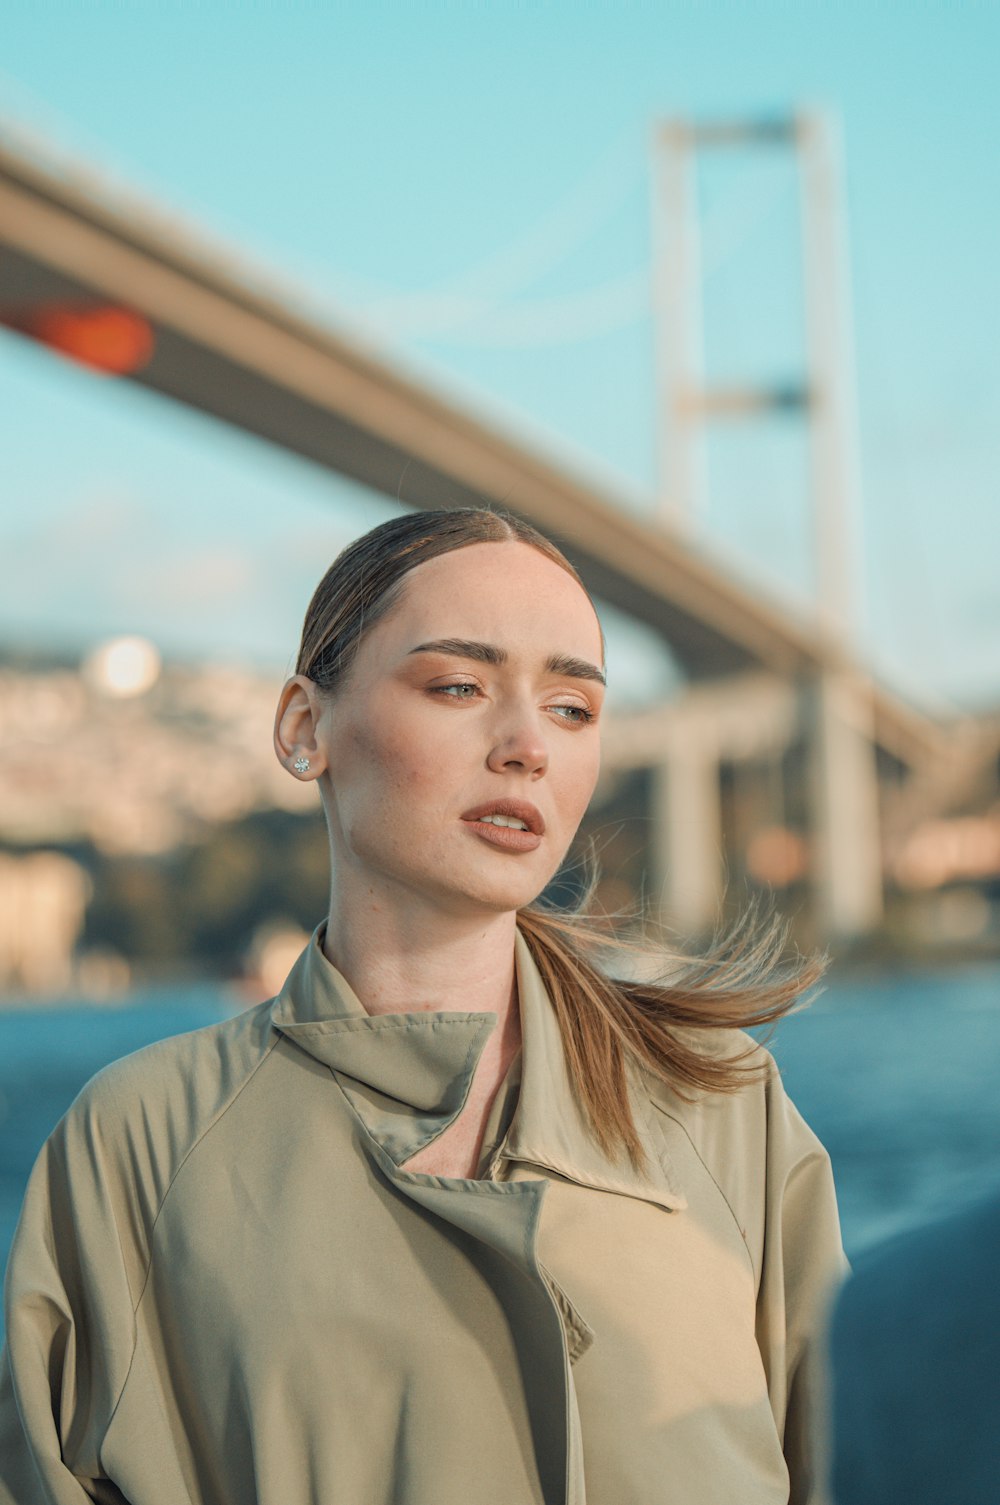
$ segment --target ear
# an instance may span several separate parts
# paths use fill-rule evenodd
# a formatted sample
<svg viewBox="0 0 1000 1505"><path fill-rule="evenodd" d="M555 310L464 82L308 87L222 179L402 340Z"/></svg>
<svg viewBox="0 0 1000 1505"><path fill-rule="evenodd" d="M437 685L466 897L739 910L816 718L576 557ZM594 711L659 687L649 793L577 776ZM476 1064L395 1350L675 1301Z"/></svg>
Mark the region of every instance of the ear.
<svg viewBox="0 0 1000 1505"><path fill-rule="evenodd" d="M324 709L317 687L313 681L302 675L296 675L286 681L279 698L274 725L274 749L279 762L298 779L306 781L316 778L326 770L327 762L318 735L318 724ZM308 759L308 770L295 769L296 760Z"/></svg>

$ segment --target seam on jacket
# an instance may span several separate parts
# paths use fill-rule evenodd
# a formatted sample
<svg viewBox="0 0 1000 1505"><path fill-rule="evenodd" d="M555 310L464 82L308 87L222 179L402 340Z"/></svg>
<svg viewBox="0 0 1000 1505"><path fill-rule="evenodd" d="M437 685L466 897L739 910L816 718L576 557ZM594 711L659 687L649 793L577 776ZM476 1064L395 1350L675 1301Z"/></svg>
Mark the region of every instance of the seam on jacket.
<svg viewBox="0 0 1000 1505"><path fill-rule="evenodd" d="M756 1285L759 1281L759 1275L744 1230L727 1194L705 1160L687 1128L681 1120L661 1106L654 1098L648 1098L655 1110L677 1125L687 1140L701 1165L721 1196L731 1216L745 1251Z"/></svg>
<svg viewBox="0 0 1000 1505"><path fill-rule="evenodd" d="M422 1015L414 1017L412 1012L386 1015L346 1016L328 1020L308 1021L275 1027L294 1043L300 1033L304 1036L315 1035L324 1037L335 1033L354 1033L366 1031L374 1024L378 1032L408 1030L415 1027L419 1029L447 1029L455 1025L466 1025L470 1022L482 1020L492 1016L491 1011L462 1011L441 1019Z"/></svg>
<svg viewBox="0 0 1000 1505"><path fill-rule="evenodd" d="M281 1036L276 1034L237 1090L196 1137L179 1162L164 1192L149 1230L148 1245L148 1255L143 1283L132 1310L135 1329L132 1349L126 1374L103 1431L99 1453L103 1447L125 1393L130 1378L138 1348L138 1329L137 1314L147 1287L153 1262L153 1246L157 1224L178 1176L193 1153L239 1098L276 1046Z"/></svg>

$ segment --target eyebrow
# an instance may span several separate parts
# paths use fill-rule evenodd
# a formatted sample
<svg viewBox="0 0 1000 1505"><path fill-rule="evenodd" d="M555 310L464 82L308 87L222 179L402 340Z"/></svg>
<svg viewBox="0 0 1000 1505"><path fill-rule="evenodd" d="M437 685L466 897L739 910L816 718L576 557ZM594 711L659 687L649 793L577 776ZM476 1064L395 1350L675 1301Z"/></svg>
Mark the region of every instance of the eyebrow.
<svg viewBox="0 0 1000 1505"><path fill-rule="evenodd" d="M490 644L468 640L449 638L421 644L411 650L410 654L423 653L435 653L470 659L500 667L509 661L506 650ZM605 686L606 680L604 673L596 666L585 660L570 655L556 654L546 659L545 670L556 675L594 681Z"/></svg>

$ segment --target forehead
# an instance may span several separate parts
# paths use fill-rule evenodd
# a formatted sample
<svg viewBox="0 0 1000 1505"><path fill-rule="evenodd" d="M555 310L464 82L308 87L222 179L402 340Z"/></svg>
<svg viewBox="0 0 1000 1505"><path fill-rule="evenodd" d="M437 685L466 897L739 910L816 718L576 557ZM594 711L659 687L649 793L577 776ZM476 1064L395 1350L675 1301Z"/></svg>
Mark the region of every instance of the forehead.
<svg viewBox="0 0 1000 1505"><path fill-rule="evenodd" d="M421 641L447 637L460 637L489 642L509 649L534 647L540 657L556 651L585 655L600 665L603 657L601 629L593 606L584 590L565 569L528 544L513 540L503 542L474 544L420 564L405 577L401 598L379 626L386 629L384 637L403 652Z"/></svg>

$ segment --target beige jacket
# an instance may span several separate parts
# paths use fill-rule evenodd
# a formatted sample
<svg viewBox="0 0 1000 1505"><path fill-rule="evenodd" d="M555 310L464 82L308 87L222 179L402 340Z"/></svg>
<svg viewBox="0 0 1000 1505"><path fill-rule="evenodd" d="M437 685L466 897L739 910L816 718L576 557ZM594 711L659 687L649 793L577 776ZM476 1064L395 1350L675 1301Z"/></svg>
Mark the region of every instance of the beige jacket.
<svg viewBox="0 0 1000 1505"><path fill-rule="evenodd" d="M0 1505L81 1505L85 1500L143 1505L676 1505L777 1505L814 1499L806 1453L815 1330L842 1261L829 1158L789 1102L772 1067L766 1083L690 1105L636 1070L632 1103L652 1164L644 1176L605 1158L587 1132L569 1084L556 1019L523 937L515 948L524 1046L492 1109L478 1180L407 1173L397 1168L459 1114L495 1014L442 1012L370 1016L323 953L320 926L277 999L220 1025L158 1043L110 1066L89 1083L43 1149L30 1182L7 1273L7 1345L0 1368Z"/></svg>

